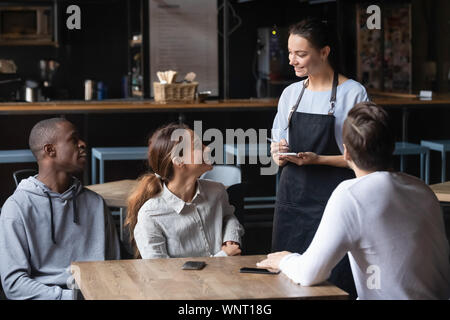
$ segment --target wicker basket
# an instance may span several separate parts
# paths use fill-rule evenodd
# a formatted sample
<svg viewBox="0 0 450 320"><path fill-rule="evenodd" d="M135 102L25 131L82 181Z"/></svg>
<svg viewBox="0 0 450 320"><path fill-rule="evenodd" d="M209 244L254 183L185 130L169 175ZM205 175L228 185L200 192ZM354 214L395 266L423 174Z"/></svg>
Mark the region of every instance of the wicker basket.
<svg viewBox="0 0 450 320"><path fill-rule="evenodd" d="M195 96L198 86L198 82L184 83L162 84L158 82L153 83L154 92L154 96L155 102L162 103L164 104L174 102L193 103L195 100Z"/></svg>

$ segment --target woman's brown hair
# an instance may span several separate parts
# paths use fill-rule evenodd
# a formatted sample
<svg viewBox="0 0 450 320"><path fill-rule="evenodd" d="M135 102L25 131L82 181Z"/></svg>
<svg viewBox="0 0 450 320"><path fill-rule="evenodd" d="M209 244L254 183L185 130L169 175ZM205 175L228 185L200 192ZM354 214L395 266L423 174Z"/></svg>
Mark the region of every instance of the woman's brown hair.
<svg viewBox="0 0 450 320"><path fill-rule="evenodd" d="M172 140L172 134L178 129L186 130L190 129L186 125L173 123L156 130L148 140L148 163L150 171L139 177L137 185L128 198L127 216L125 222L125 226L129 228L130 242L134 250L136 258L140 257L136 244L134 236L134 230L137 223L138 212L147 200L159 194L162 190L162 182L172 180L174 172L172 160L172 153L174 148L181 140L176 141Z"/></svg>
<svg viewBox="0 0 450 320"><path fill-rule="evenodd" d="M343 141L353 161L357 167L363 170L374 171L382 171L391 169L395 144L394 136L390 127L388 114L385 110L374 103L370 102L363 102L355 105L349 112L343 126Z"/></svg>
<svg viewBox="0 0 450 320"><path fill-rule="evenodd" d="M315 18L307 18L289 27L289 35L296 35L306 39L315 49L320 50L326 46L330 46L330 52L328 56L328 61L333 70L340 72L342 63L340 60L339 50L337 38L336 28L334 28L326 21Z"/></svg>

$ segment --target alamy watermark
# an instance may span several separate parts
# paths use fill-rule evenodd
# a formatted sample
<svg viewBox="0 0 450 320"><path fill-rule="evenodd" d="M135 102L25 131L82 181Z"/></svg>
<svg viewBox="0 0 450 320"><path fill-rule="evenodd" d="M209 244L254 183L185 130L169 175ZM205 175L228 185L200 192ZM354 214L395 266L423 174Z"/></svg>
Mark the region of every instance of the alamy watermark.
<svg viewBox="0 0 450 320"><path fill-rule="evenodd" d="M236 164L245 164L248 158L248 164L258 164L264 166L260 168L261 175L275 175L278 171L278 166L273 159L270 153L270 148L268 144L268 130L251 128L244 131L242 128L234 129L225 129L225 138L223 132L215 128L210 128L203 132L202 121L194 121L194 133L192 138L191 130L183 129L177 129L172 133L171 140L179 142L172 151L171 155L172 159L179 159L183 158L184 163L189 164L201 164L204 162L211 164L225 164L229 165Z"/></svg>
<svg viewBox="0 0 450 320"><path fill-rule="evenodd" d="M366 24L368 29L371 30L375 30L373 29L380 30L381 28L381 10L379 6L377 5L369 5L371 6L367 7L366 13L371 15L367 18Z"/></svg>
<svg viewBox="0 0 450 320"><path fill-rule="evenodd" d="M369 265L366 271L367 274L371 274L367 279L366 284L368 289L372 290L377 289L381 289L381 270L379 266L375 265Z"/></svg>
<svg viewBox="0 0 450 320"><path fill-rule="evenodd" d="M75 29L80 30L81 28L81 10L79 6L77 5L71 5L67 7L66 12L66 13L71 15L66 19L66 25L69 30L73 30Z"/></svg>

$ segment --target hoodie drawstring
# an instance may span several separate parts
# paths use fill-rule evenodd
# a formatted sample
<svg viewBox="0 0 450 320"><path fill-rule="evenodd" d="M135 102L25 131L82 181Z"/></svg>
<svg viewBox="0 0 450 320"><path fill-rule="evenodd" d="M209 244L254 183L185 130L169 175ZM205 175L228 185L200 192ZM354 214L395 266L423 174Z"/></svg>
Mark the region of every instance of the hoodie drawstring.
<svg viewBox="0 0 450 320"><path fill-rule="evenodd" d="M50 194L46 191L44 191L49 201L50 211L51 231L51 235L52 241L55 245L56 244L55 235L54 216L53 206ZM77 194L75 188L72 192L73 210L73 222L78 225L78 214L76 204L76 198Z"/></svg>
<svg viewBox="0 0 450 320"><path fill-rule="evenodd" d="M72 192L73 209L73 222L76 224L78 224L78 214L76 206L76 196L77 196L76 192L76 188L74 188Z"/></svg>
<svg viewBox="0 0 450 320"><path fill-rule="evenodd" d="M51 216L51 235L52 241L55 245L56 244L55 237L54 217L52 216L54 215L52 201L50 196L48 192L45 192L46 195L49 201L50 210Z"/></svg>

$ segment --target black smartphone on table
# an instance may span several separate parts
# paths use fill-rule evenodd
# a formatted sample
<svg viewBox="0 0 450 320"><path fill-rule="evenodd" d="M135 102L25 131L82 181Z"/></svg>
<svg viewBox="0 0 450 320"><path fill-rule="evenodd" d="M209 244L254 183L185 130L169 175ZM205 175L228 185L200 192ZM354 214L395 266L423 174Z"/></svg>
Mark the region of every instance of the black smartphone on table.
<svg viewBox="0 0 450 320"><path fill-rule="evenodd" d="M203 269L206 265L207 264L203 261L186 261L182 267L183 270L199 270Z"/></svg>
<svg viewBox="0 0 450 320"><path fill-rule="evenodd" d="M280 270L267 269L263 268L256 268L244 267L240 269L240 273L248 273L267 274L273 274L273 275L281 273L280 272Z"/></svg>

